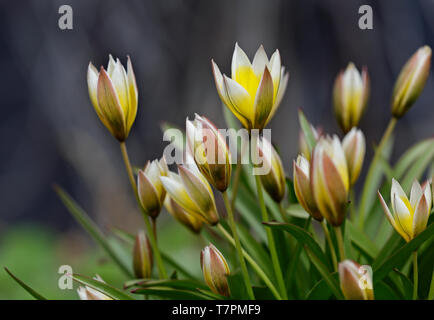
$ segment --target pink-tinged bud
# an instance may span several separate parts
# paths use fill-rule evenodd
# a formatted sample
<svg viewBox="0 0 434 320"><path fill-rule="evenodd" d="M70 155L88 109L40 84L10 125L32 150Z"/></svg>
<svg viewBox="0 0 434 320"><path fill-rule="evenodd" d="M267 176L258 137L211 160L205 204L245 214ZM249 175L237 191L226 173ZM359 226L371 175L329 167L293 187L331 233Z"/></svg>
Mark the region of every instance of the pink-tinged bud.
<svg viewBox="0 0 434 320"><path fill-rule="evenodd" d="M90 99L97 114L101 121L107 128L115 138L122 142L128 137L131 128L135 120L137 112L138 96L136 81L129 56L127 63L127 72L118 59L115 61L110 54L107 72L102 66L100 72L90 63L88 68L87 77L88 88Z"/></svg>
<svg viewBox="0 0 434 320"><path fill-rule="evenodd" d="M267 174L259 175L263 186L267 193L272 197L274 201L278 202L282 201L285 194L286 183L285 179L285 175L282 163L280 158L278 154L270 142L266 138L262 137L257 140L257 145L259 157L263 159L262 166L266 168L270 168Z"/></svg>
<svg viewBox="0 0 434 320"><path fill-rule="evenodd" d="M144 170L139 170L137 180L138 194L141 204L148 215L154 219L159 215L163 205L166 193L160 178L168 175L168 168L164 157L159 160L155 160L146 164Z"/></svg>
<svg viewBox="0 0 434 320"><path fill-rule="evenodd" d="M321 137L313 150L312 154L310 180L311 178L311 188L314 196L315 202L321 214L331 225L336 226L341 225L345 217L348 202L349 182L349 177L347 165L343 149L338 137L334 136L333 138L329 137Z"/></svg>
<svg viewBox="0 0 434 320"><path fill-rule="evenodd" d="M227 189L230 182L231 174L231 156L225 140L213 123L206 118L196 114L194 121L186 120L186 129L188 150L193 158L200 171L213 186L218 190L223 192Z"/></svg>
<svg viewBox="0 0 434 320"><path fill-rule="evenodd" d="M140 278L145 279L151 278L153 261L152 256L152 251L148 240L144 232L145 231L140 231L137 235L134 243L133 252L133 268L136 278Z"/></svg>
<svg viewBox="0 0 434 320"><path fill-rule="evenodd" d="M367 266L362 266L355 262L351 260L345 260L339 263L339 274L341 289L344 295L347 300L374 300L374 294L372 280L371 267Z"/></svg>
<svg viewBox="0 0 434 320"><path fill-rule="evenodd" d="M200 261L203 274L205 281L209 287L214 293L219 294L226 296L230 296L230 292L226 276L227 277L230 273L229 267L224 257L218 249L211 244L201 251Z"/></svg>
<svg viewBox="0 0 434 320"><path fill-rule="evenodd" d="M403 116L418 98L423 90L428 77L430 68L432 51L429 46L423 46L416 51L406 63L402 69L395 84L392 97L392 113L394 117L399 118Z"/></svg>
<svg viewBox="0 0 434 320"><path fill-rule="evenodd" d="M384 211L389 221L396 231L408 242L415 238L419 234L426 229L432 203L432 195L429 181L422 186L416 181L414 181L410 192L410 200L407 196L397 180L392 179L391 195L391 203L392 211L390 211L379 191L377 192Z"/></svg>
<svg viewBox="0 0 434 320"><path fill-rule="evenodd" d="M346 133L353 127L357 126L366 108L369 97L370 89L370 84L366 66L362 70L362 74L357 70L353 63L349 63L345 71L340 72L335 81L333 93L334 110L338 123L342 130Z"/></svg>
<svg viewBox="0 0 434 320"><path fill-rule="evenodd" d="M87 286L80 286L77 290L80 300L113 300L112 298L100 292L99 291ZM102 278L98 275L96 275L93 279L100 282L105 283Z"/></svg>
<svg viewBox="0 0 434 320"><path fill-rule="evenodd" d="M167 177L160 177L165 189L172 200L188 213L194 215L194 217L210 225L215 225L218 223L219 219L214 196L210 185L206 179L198 169L194 163L191 166L183 165L178 166L179 175L172 172L171 171Z"/></svg>
<svg viewBox="0 0 434 320"><path fill-rule="evenodd" d="M185 210L172 199L167 195L164 203L165 207L170 214L178 221L189 229L194 233L199 234L202 228L203 224L202 220L197 218L196 215L190 213Z"/></svg>
<svg viewBox="0 0 434 320"><path fill-rule="evenodd" d="M342 144L347 162L349 172L350 180L350 184L353 185L357 180L360 174L362 167L364 159L366 147L365 138L361 130L360 130L355 127L353 127L350 132L347 133L342 142Z"/></svg>
<svg viewBox="0 0 434 320"><path fill-rule="evenodd" d="M310 166L309 162L303 155L299 155L296 161L293 161L293 176L294 190L297 198L300 204L312 217L318 221L322 221L323 217L319 211L316 205L315 201L314 196L311 189L310 172Z"/></svg>

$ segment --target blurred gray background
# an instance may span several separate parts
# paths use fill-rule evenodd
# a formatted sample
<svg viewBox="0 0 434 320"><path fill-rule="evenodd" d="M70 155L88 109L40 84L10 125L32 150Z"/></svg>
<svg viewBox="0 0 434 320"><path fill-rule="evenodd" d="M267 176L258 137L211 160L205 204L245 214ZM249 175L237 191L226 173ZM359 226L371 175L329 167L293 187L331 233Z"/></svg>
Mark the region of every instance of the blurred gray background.
<svg viewBox="0 0 434 320"><path fill-rule="evenodd" d="M369 146L378 141L390 117L390 96L394 81L402 65L417 48L425 44L434 45L434 0L411 0L351 1L347 0L187 1L176 0L134 1L35 1L2 1L0 15L0 91L2 110L0 121L1 158L0 163L0 190L1 200L0 231L22 221L38 222L60 231L77 227L54 193L51 184L58 183L71 193L103 226L116 225L131 229L139 219L124 170L118 144L99 121L88 98L86 78L87 66L90 60L98 67L107 64L109 52L125 62L127 54L131 55L139 89L139 112L127 143L133 164L142 165L148 160L159 157L165 147L159 125L164 120L183 127L186 116L193 116L195 112L205 115L219 126L224 128L224 121L210 66L210 59L214 58L223 72L229 73L233 48L236 40L251 58L261 43L270 55L277 47L290 74L288 89L280 109L270 124L273 140L279 146L287 172L298 148L298 133L297 108L302 107L309 119L329 132L340 133L332 112L331 91L335 75L352 60L360 70L362 64L368 67L372 88L368 109L360 125L365 133ZM394 159L416 141L433 135L434 103L433 77L432 72L420 100L397 125ZM374 15L374 30L358 29L358 8L363 4L372 5ZM74 13L73 30L58 29L58 7L63 4L71 5Z"/></svg>

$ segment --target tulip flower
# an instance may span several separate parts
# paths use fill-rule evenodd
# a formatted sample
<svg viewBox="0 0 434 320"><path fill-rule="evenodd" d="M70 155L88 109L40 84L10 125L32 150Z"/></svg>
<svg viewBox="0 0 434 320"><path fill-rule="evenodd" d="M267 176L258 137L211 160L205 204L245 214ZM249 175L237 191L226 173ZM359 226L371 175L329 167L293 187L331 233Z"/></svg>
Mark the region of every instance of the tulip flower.
<svg viewBox="0 0 434 320"><path fill-rule="evenodd" d="M399 118L403 116L418 98L424 87L429 74L432 51L429 46L425 46L418 49L411 57L404 66L401 71L395 84L392 97L392 113L394 117Z"/></svg>
<svg viewBox="0 0 434 320"><path fill-rule="evenodd" d="M141 204L148 215L155 220L159 214L163 205L166 193L162 183L160 177L167 176L169 170L163 156L159 161L155 160L146 164L144 170L139 170L137 180L138 190L138 194Z"/></svg>
<svg viewBox="0 0 434 320"><path fill-rule="evenodd" d="M305 159L309 161L311 157L311 153L310 153L309 149L303 130L300 130L299 135L299 152ZM317 141L322 133L322 129L321 128L315 129L311 124L311 128L314 136Z"/></svg>
<svg viewBox="0 0 434 320"><path fill-rule="evenodd" d="M409 200L398 181L392 178L391 196L392 214L379 191L377 192L384 211L389 221L396 231L408 242L410 241L423 231L424 231L427 225L432 203L432 196L429 182L426 183L422 189L421 185L416 181L414 181L411 190Z"/></svg>
<svg viewBox="0 0 434 320"><path fill-rule="evenodd" d="M80 300L113 300L112 298L88 286L80 286L77 290ZM98 275L97 275L92 279L99 281L103 283L105 283L102 278Z"/></svg>
<svg viewBox="0 0 434 320"><path fill-rule="evenodd" d="M263 160L262 165L266 168L270 168L269 173L260 176L261 181L263 186L267 192L273 199L275 201L279 203L283 198L285 194L285 183L286 185L285 175L282 163L280 158L278 154L270 142L266 138L262 137L262 138L257 139L257 146L259 153Z"/></svg>
<svg viewBox="0 0 434 320"><path fill-rule="evenodd" d="M345 260L339 263L339 275L341 288L344 295L347 300L374 300L374 294L372 280L372 275L370 274L365 266L362 266L355 262L351 260Z"/></svg>
<svg viewBox="0 0 434 320"><path fill-rule="evenodd" d="M145 231L140 231L137 235L134 243L133 252L133 266L135 277L145 279L151 278L152 272L152 267L153 261L151 248L148 240L144 232Z"/></svg>
<svg viewBox="0 0 434 320"><path fill-rule="evenodd" d="M216 225L220 219L216 208L215 199L211 187L205 177L200 172L198 168L194 165L189 166L185 165L180 165L178 168L179 175L172 172L171 171L167 177L161 177L161 180L167 192L173 201L186 211L194 216L198 219L210 225Z"/></svg>
<svg viewBox="0 0 434 320"><path fill-rule="evenodd" d="M323 217L319 211L316 205L314 197L311 189L310 172L310 166L309 162L303 155L299 155L296 161L293 161L293 176L294 190L297 198L300 204L312 217L318 221L322 221Z"/></svg>
<svg viewBox="0 0 434 320"><path fill-rule="evenodd" d="M310 176L312 192L317 206L322 216L332 225L336 227L341 225L344 219L346 211L349 187L349 177L347 165L343 148L337 136L329 137L321 137L314 149L312 153L311 168L311 172Z"/></svg>
<svg viewBox="0 0 434 320"><path fill-rule="evenodd" d="M357 126L365 110L369 98L370 88L370 83L366 67L362 69L362 74L357 70L353 63L349 63L345 71L340 72L335 81L333 93L334 111L340 127L346 133L353 127Z"/></svg>
<svg viewBox="0 0 434 320"><path fill-rule="evenodd" d="M88 67L87 78L88 88L90 99L97 114L101 121L107 128L115 138L121 142L125 141L136 118L138 99L138 94L136 82L131 62L129 56L127 62L127 72L118 59L115 61L110 54L107 72L102 66L99 72L90 62Z"/></svg>
<svg viewBox="0 0 434 320"><path fill-rule="evenodd" d="M365 138L361 130L354 127L346 135L342 142L342 143L348 167L350 180L350 184L353 185L357 180L360 174L365 154L366 147Z"/></svg>
<svg viewBox="0 0 434 320"><path fill-rule="evenodd" d="M211 244L201 251L200 262L204 277L205 281L211 290L212 292L226 296L230 296L230 291L226 277L230 274L229 267L224 257L218 249Z"/></svg>
<svg viewBox="0 0 434 320"><path fill-rule="evenodd" d="M232 73L231 78L221 73L216 63L212 61L213 72L218 93L222 101L240 121L244 127L248 129L263 129L273 116L282 100L288 81L288 75L281 63L280 55L278 50L275 51L269 60L262 45L258 48L252 63L236 42L232 60Z"/></svg>
<svg viewBox="0 0 434 320"><path fill-rule="evenodd" d="M186 129L188 149L196 164L201 172L214 187L223 193L228 187L231 176L231 156L224 138L218 131L214 124L206 118L196 114L194 121L186 120Z"/></svg>
<svg viewBox="0 0 434 320"><path fill-rule="evenodd" d="M177 220L184 225L194 233L198 234L201 231L203 224L202 220L197 218L195 215L190 213L185 210L172 199L167 194L164 204L167 211Z"/></svg>

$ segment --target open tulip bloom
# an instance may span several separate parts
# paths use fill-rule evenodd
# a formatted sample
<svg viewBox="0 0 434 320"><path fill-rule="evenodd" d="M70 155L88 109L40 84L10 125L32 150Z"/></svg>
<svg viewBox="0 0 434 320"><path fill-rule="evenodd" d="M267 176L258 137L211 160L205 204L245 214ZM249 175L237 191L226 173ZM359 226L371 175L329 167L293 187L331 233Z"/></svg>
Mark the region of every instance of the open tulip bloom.
<svg viewBox="0 0 434 320"><path fill-rule="evenodd" d="M413 239L426 228L432 204L432 196L429 181L425 185L423 189L417 181L413 183L410 194L410 200L407 196L398 182L394 179L392 179L391 195L390 197L391 201L392 213L389 209L382 196L378 190L378 195L387 218L396 231L408 242Z"/></svg>
<svg viewBox="0 0 434 320"><path fill-rule="evenodd" d="M236 43L232 59L231 78L221 73L216 63L212 60L212 67L218 93L222 101L247 129L263 129L273 116L280 104L287 86L288 78L289 77L281 63L280 55L278 50L275 51L269 60L262 45L258 49L251 63L244 51Z"/></svg>

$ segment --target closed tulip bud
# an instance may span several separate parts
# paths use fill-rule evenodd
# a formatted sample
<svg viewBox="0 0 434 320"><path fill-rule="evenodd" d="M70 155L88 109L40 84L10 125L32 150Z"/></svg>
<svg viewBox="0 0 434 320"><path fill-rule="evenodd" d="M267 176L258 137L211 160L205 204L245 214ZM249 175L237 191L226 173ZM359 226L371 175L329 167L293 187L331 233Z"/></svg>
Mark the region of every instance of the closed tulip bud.
<svg viewBox="0 0 434 320"><path fill-rule="evenodd" d="M196 164L201 172L214 187L223 193L228 187L231 176L231 156L224 138L218 131L218 129L206 118L196 114L194 121L186 120L186 129L188 149Z"/></svg>
<svg viewBox="0 0 434 320"><path fill-rule="evenodd" d="M339 263L339 275L341 288L344 295L347 300L374 300L374 294L372 280L372 276L365 266L362 266L355 262L351 260L345 260Z"/></svg>
<svg viewBox="0 0 434 320"><path fill-rule="evenodd" d="M343 147L349 171L350 183L352 185L356 182L360 174L365 154L366 145L364 136L362 131L354 127L351 131L347 133L342 142Z"/></svg>
<svg viewBox="0 0 434 320"><path fill-rule="evenodd" d="M338 123L342 130L346 133L353 127L357 126L363 114L368 102L370 90L370 83L366 67L362 69L362 74L357 70L353 63L349 63L345 71L341 71L335 81L333 93L334 110Z"/></svg>
<svg viewBox="0 0 434 320"><path fill-rule="evenodd" d="M300 130L299 135L299 153L302 155L309 161L311 157L311 153L310 153L309 149L303 130ZM315 129L311 124L311 128L314 136L317 141L319 137L322 133L322 129L321 128Z"/></svg>
<svg viewBox="0 0 434 320"><path fill-rule="evenodd" d="M118 59L115 61L110 54L107 72L102 66L100 72L90 63L88 68L87 77L88 88L90 99L97 114L101 121L107 128L115 138L121 142L126 139L135 120L137 112L138 96L138 92L135 77L129 56L127 63L127 72Z"/></svg>
<svg viewBox="0 0 434 320"><path fill-rule="evenodd" d="M410 194L410 200L405 193L398 182L392 178L391 196L392 214L379 191L377 192L384 211L389 221L396 231L408 242L415 238L419 234L426 229L432 203L432 196L429 182L426 183L422 189L421 185L416 181L413 183Z"/></svg>
<svg viewBox="0 0 434 320"><path fill-rule="evenodd" d="M349 177L347 165L344 152L341 144L337 136L332 137L323 137L319 140L312 153L311 170L311 186L315 201L318 208L323 217L333 226L337 226L341 225L345 217L347 205L349 186Z"/></svg>
<svg viewBox="0 0 434 320"><path fill-rule="evenodd" d="M303 155L299 155L296 161L293 161L293 176L294 190L297 198L300 204L312 217L318 221L322 221L323 217L319 211L316 205L314 197L311 189L310 172L310 166L309 162Z"/></svg>
<svg viewBox="0 0 434 320"><path fill-rule="evenodd" d="M168 168L164 157L159 161L155 160L146 164L144 170L139 170L138 175L138 194L141 204L148 215L154 219L159 215L163 205L166 193L160 178L163 176L167 176L168 172Z"/></svg>
<svg viewBox="0 0 434 320"><path fill-rule="evenodd" d="M229 267L224 257L218 249L211 244L201 251L200 261L203 274L205 281L211 290L212 292L226 296L230 296L230 291L226 277L230 274Z"/></svg>
<svg viewBox="0 0 434 320"><path fill-rule="evenodd" d="M113 300L112 298L90 287L86 286L80 286L77 290L80 300ZM102 278L98 275L96 275L93 279L100 282L105 283Z"/></svg>
<svg viewBox="0 0 434 320"><path fill-rule="evenodd" d="M206 179L195 165L189 166L178 166L179 175L172 172L171 171L167 177L161 177L161 180L169 196L183 209L194 216L196 218L210 225L216 225L220 219L216 208L215 199L210 185Z"/></svg>
<svg viewBox="0 0 434 320"><path fill-rule="evenodd" d="M429 74L432 51L429 46L425 46L418 49L406 63L402 69L395 84L392 97L392 113L394 117L399 118L403 116L418 98L424 87Z"/></svg>
<svg viewBox="0 0 434 320"><path fill-rule="evenodd" d="M152 267L153 261L151 248L148 240L143 230L137 234L135 240L133 250L133 267L134 273L137 278L147 279L151 277L152 271Z"/></svg>
<svg viewBox="0 0 434 320"><path fill-rule="evenodd" d="M177 220L184 225L194 233L198 234L201 231L203 224L202 220L197 218L195 215L190 213L185 210L172 199L167 194L164 204L167 211Z"/></svg>
<svg viewBox="0 0 434 320"><path fill-rule="evenodd" d="M213 72L218 93L222 101L239 120L246 129L263 129L273 116L277 109L283 97L288 81L288 75L281 63L280 55L278 50L275 51L269 60L262 45L257 51L252 63L242 49L236 43L232 61L232 74L230 78L221 73L216 63L212 61Z"/></svg>
<svg viewBox="0 0 434 320"><path fill-rule="evenodd" d="M283 198L285 194L285 183L286 185L285 175L282 163L280 158L278 154L270 142L266 138L262 137L262 138L257 139L257 145L259 156L262 157L263 161L262 165L266 168L270 168L269 173L260 176L261 181L263 186L266 191L276 202L280 202Z"/></svg>

